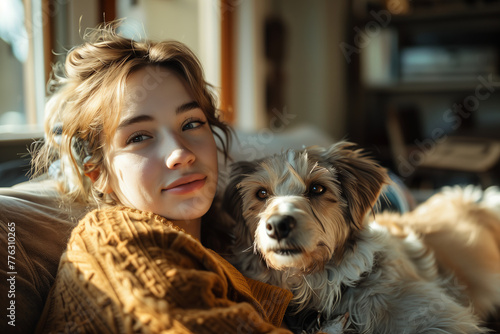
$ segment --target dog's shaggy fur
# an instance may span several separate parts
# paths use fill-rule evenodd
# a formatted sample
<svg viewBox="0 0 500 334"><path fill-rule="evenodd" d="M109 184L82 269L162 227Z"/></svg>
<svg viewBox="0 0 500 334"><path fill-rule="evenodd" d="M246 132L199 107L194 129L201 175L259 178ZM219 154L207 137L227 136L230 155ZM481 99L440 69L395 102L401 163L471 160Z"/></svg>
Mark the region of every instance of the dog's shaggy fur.
<svg viewBox="0 0 500 334"><path fill-rule="evenodd" d="M374 218L372 210L384 185L390 182L385 170L350 143L342 142L327 148L311 147L298 152L291 150L253 162L240 162L234 165L224 200L226 209L236 222L233 262L246 276L291 290L294 294L293 309L299 315L307 311L318 311L324 319L320 330L339 334L338 319L347 319L346 327L357 333L440 333L485 333L479 322L500 305L500 212L500 198L499 192L491 191L489 195L477 190L450 190L434 197L411 213L402 216L386 213Z"/></svg>

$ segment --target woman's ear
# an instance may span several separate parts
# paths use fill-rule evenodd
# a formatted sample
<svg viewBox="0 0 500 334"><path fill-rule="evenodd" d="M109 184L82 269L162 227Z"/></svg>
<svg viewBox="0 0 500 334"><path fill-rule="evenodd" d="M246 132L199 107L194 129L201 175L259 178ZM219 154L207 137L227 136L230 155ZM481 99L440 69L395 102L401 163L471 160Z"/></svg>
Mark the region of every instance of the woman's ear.
<svg viewBox="0 0 500 334"><path fill-rule="evenodd" d="M90 164L85 164L84 167L84 171L85 169L84 175L87 176L96 187L97 190L99 186L99 184L102 184L102 180L100 180L100 183L96 184L96 183L101 175L101 171L99 167L94 167L94 165ZM107 194L114 192L113 191L109 185L107 185L105 190L101 192Z"/></svg>
<svg viewBox="0 0 500 334"><path fill-rule="evenodd" d="M84 175L90 178L93 184L94 183L95 183L98 178L100 174L100 169L98 168L92 168L91 165L87 164L84 165L84 170L91 170L89 171L84 173Z"/></svg>

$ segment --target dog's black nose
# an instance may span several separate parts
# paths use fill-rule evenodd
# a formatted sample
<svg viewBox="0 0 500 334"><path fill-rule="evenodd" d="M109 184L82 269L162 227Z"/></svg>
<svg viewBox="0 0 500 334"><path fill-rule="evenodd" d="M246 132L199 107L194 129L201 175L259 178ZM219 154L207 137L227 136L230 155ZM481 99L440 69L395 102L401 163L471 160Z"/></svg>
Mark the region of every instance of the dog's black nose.
<svg viewBox="0 0 500 334"><path fill-rule="evenodd" d="M284 216L276 215L269 218L266 224L267 235L272 238L278 240L278 241L287 237L291 231L296 225L296 221L293 216L285 215Z"/></svg>

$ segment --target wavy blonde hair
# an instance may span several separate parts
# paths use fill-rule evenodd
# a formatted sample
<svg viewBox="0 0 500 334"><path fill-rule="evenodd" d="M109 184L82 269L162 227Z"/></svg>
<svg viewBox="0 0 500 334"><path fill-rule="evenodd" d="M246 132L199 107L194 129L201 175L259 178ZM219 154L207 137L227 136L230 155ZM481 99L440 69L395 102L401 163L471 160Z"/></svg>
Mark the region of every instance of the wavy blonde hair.
<svg viewBox="0 0 500 334"><path fill-rule="evenodd" d="M109 182L108 170L103 148L108 144L116 129L125 96L126 79L134 71L147 66L163 66L178 72L186 83L190 92L205 114L212 129L217 128L222 131L212 131L220 142L220 149L227 159L231 132L229 127L221 121L212 87L205 80L201 64L193 52L185 45L176 41L153 42L149 40L137 41L120 36L117 31L120 22L112 22L87 31L84 37L85 43L69 51L64 65L55 66L49 88L53 93L46 105L45 138L42 144L34 149L32 164L35 176L45 173L53 162L58 160L60 164L58 179L61 191L74 201L95 204L103 202L111 204L117 203L113 195L105 195ZM93 184L85 174L97 170L99 175Z"/></svg>

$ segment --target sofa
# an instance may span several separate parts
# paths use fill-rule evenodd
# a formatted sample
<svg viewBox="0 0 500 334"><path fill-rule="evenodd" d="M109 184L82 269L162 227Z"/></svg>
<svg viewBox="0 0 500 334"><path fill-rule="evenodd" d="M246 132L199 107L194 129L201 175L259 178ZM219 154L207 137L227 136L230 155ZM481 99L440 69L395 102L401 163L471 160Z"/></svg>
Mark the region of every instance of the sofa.
<svg viewBox="0 0 500 334"><path fill-rule="evenodd" d="M2 262L0 273L1 280L0 289L2 308L6 314L2 318L0 328L1 333L31 333L36 325L56 273L60 257L66 246L66 242L73 228L78 221L88 210L84 207L75 205L70 207L63 208L59 201L55 183L50 180L42 180L5 188L0 188L0 238L2 247L0 251Z"/></svg>

